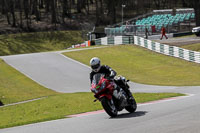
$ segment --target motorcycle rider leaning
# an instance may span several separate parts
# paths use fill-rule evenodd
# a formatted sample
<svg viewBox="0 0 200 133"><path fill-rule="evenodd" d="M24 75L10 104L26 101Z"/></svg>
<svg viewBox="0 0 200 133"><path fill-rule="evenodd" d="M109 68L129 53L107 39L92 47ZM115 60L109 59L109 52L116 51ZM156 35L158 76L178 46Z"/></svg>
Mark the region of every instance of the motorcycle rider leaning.
<svg viewBox="0 0 200 133"><path fill-rule="evenodd" d="M90 61L90 65L92 69L92 72L90 74L90 80L92 84L93 76L97 73L101 73L105 74L105 77L109 77L110 79L114 79L114 77L115 77L117 73L110 67L106 65L101 65L100 59L96 57L93 57ZM121 88L125 91L129 98L129 101L132 102L133 98L131 93L129 89L129 88L128 84L127 87L123 87Z"/></svg>

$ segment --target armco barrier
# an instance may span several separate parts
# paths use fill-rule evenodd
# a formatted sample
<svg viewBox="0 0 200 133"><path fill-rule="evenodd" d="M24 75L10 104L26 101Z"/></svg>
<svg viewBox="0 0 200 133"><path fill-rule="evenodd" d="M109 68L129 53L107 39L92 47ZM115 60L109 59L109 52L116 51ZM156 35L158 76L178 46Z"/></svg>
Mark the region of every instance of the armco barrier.
<svg viewBox="0 0 200 133"><path fill-rule="evenodd" d="M95 39L95 45L101 45L102 44L101 41L103 39Z"/></svg>
<svg viewBox="0 0 200 133"><path fill-rule="evenodd" d="M107 44L115 44L115 42L116 38L114 37L106 37L106 38L108 42Z"/></svg>
<svg viewBox="0 0 200 133"><path fill-rule="evenodd" d="M110 45L127 44L134 44L148 49L156 52L170 56L180 58L189 61L197 63L200 63L200 52L194 51L189 50L174 46L170 46L165 44L160 44L160 43L145 39L141 37L135 36L116 36L114 37L106 37L98 39L95 40L95 44L98 45ZM90 45L90 41L85 41L85 42L81 44L73 45L72 48L85 47L91 46Z"/></svg>
<svg viewBox="0 0 200 133"><path fill-rule="evenodd" d="M100 39L96 39L95 42L96 45L100 45L100 44L104 45L108 45L129 44L134 44L140 46L141 46L148 49L156 52L159 53L174 57L180 58L185 60L197 63L200 63L200 52L194 51L189 50L181 48L175 46L171 46L164 44L160 44L160 43L145 39L141 37L135 36L117 36L113 37L105 37Z"/></svg>
<svg viewBox="0 0 200 133"><path fill-rule="evenodd" d="M147 40L141 37L135 36L134 37L134 44L137 45L141 46L153 51L163 54L179 58L189 61L197 63L200 63L200 52L194 51L189 50L181 48L175 46L171 46L164 44L160 44L160 43L149 40Z"/></svg>
<svg viewBox="0 0 200 133"><path fill-rule="evenodd" d="M113 37L106 37L98 39L95 39L95 44L97 45L101 44L102 45L110 45L125 44L133 44L134 42L134 37L132 36L117 36Z"/></svg>

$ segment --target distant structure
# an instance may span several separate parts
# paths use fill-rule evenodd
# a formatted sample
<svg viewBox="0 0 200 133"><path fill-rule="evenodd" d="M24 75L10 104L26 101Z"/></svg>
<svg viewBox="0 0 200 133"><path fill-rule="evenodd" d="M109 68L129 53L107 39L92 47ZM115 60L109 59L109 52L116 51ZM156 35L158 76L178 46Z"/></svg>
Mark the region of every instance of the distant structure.
<svg viewBox="0 0 200 133"><path fill-rule="evenodd" d="M105 32L107 36L111 36L128 35L134 35L143 36L145 35L145 31L147 30L152 34L160 34L160 32L163 25L166 29L166 32L169 33L175 33L182 32L191 31L192 29L195 25L195 16L194 9L190 8L184 9L177 9L173 8L175 9L157 10L153 10L151 13L145 14L129 20L127 20L129 23L129 25L125 24L118 24L108 27L105 28ZM127 30L127 26L128 28L130 30Z"/></svg>

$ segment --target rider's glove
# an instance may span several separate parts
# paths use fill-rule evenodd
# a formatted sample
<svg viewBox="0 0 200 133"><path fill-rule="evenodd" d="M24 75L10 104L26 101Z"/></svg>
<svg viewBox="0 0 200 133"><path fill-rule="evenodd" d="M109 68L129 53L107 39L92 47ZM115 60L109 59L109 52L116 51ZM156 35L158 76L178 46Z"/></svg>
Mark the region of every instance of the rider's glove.
<svg viewBox="0 0 200 133"><path fill-rule="evenodd" d="M111 77L109 78L114 78L115 74L112 70L109 76Z"/></svg>

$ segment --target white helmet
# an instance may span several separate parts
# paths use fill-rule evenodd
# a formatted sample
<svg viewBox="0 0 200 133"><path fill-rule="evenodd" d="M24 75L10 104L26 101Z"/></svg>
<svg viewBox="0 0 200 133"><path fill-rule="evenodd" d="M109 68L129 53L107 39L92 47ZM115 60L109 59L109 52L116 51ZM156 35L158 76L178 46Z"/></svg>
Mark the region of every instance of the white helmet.
<svg viewBox="0 0 200 133"><path fill-rule="evenodd" d="M91 67L94 72L98 72L99 71L101 66L100 61L100 59L96 57L93 57L90 61L90 63Z"/></svg>

